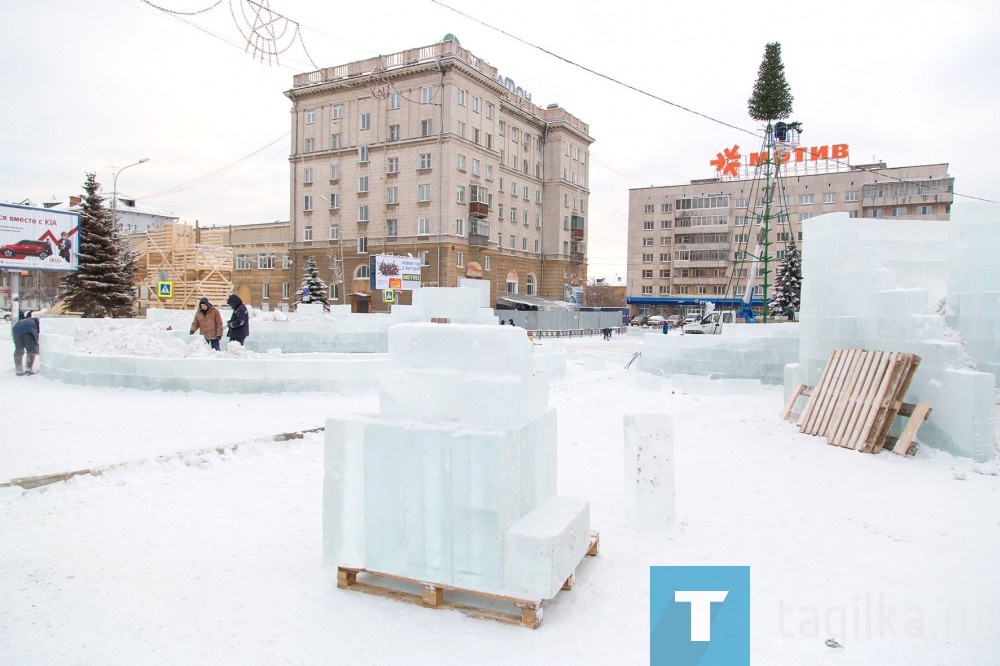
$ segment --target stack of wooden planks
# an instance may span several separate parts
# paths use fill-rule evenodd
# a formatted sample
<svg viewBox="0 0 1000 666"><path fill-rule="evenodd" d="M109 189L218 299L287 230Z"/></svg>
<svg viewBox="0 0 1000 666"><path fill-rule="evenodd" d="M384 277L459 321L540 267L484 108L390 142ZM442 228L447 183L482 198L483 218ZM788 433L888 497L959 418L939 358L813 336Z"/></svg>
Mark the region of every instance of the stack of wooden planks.
<svg viewBox="0 0 1000 666"><path fill-rule="evenodd" d="M888 448L899 454L914 453L913 441L920 425L931 412L930 403L923 402L912 405L902 401L920 362L920 356L908 353L850 349L833 351L816 387L797 385L782 414L783 420L796 416L800 431L807 434L825 436L830 444L872 453ZM898 437L889 437L890 429L898 416L910 416L909 421ZM805 395L809 399L799 415L794 415L792 411L797 400Z"/></svg>

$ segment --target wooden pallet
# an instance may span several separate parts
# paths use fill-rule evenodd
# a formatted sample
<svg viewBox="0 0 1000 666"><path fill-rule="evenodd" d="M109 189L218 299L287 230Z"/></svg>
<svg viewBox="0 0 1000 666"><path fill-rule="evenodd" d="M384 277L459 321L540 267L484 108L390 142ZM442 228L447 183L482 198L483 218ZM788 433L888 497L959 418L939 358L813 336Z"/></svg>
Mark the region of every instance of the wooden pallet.
<svg viewBox="0 0 1000 666"><path fill-rule="evenodd" d="M829 444L874 453L887 448L901 454L915 453L913 442L918 428L931 412L930 403L923 402L913 405L902 401L920 362L920 356L905 353L852 349L833 351L815 388L797 384L781 414L782 420L794 419L803 433L826 437ZM907 416L911 419L898 438L890 437L889 432L897 416ZM796 402L803 397L808 397L805 407L797 414L793 412Z"/></svg>
<svg viewBox="0 0 1000 666"><path fill-rule="evenodd" d="M485 592L451 585L423 581L387 573L348 567L338 567L338 587L367 593L430 608L459 610L468 616L524 626L534 629L540 625L543 617L543 599L529 599ZM599 553L599 535L596 531L591 533L586 555L595 556ZM563 583L562 590L572 590L575 580L575 572ZM446 591L452 598L445 599Z"/></svg>

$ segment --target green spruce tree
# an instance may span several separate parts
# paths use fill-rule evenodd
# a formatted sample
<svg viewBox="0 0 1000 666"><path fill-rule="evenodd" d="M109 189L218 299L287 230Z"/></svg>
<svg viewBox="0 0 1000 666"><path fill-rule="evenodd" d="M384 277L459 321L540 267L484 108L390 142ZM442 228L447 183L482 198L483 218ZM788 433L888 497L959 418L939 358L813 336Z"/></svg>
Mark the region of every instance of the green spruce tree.
<svg viewBox="0 0 1000 666"><path fill-rule="evenodd" d="M787 315L791 319L800 308L801 286L801 262L796 246L793 242L788 244L785 256L776 269L774 289L771 293L768 304L769 316L775 316Z"/></svg>
<svg viewBox="0 0 1000 666"><path fill-rule="evenodd" d="M759 67L758 76L748 103L749 114L755 121L769 121L788 118L792 111L793 97L785 77L781 54L781 45L777 41L766 45L763 59Z"/></svg>
<svg viewBox="0 0 1000 666"><path fill-rule="evenodd" d="M305 264L305 273L300 288L295 294L300 297L295 304L296 306L301 303L323 303L325 312L329 310L329 305L327 300L328 286L320 277L314 257L307 257Z"/></svg>
<svg viewBox="0 0 1000 666"><path fill-rule="evenodd" d="M81 206L79 244L79 266L77 271L66 275L63 279L63 287L66 292L65 301L69 310L81 312L84 317L129 317L135 314L135 280L137 255L128 244L120 227L104 204L104 199L99 193L101 188L93 173L87 173L84 188L85 195Z"/></svg>

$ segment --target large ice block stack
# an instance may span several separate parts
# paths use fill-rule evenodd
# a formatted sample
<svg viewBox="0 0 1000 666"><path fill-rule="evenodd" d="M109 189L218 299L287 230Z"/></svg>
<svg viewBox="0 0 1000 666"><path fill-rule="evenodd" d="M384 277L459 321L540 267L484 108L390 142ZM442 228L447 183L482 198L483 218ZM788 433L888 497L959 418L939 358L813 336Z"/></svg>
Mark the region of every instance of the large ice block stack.
<svg viewBox="0 0 1000 666"><path fill-rule="evenodd" d="M803 282L799 367L786 378L815 386L833 349L860 348L918 353L922 360L905 400L909 402L928 400L935 410L919 430L919 440L929 445L986 461L996 454L995 376L999 353L1000 287L995 257L1000 245L1000 208L992 207L992 226L979 217L966 221L962 205L955 205L951 221L938 221L849 218L844 212L815 217L804 223Z"/></svg>
<svg viewBox="0 0 1000 666"><path fill-rule="evenodd" d="M412 291L412 305L393 305L392 314L395 321L406 322L430 321L432 318L447 319L452 323L498 324L498 320L491 308L484 308L481 304L481 294L478 289L467 287L452 288L426 287Z"/></svg>
<svg viewBox="0 0 1000 666"><path fill-rule="evenodd" d="M556 467L556 413L548 405L548 385L534 367L530 343L522 329L492 325L412 323L396 325L389 330L391 369L380 385L380 415L333 417L327 420L324 491L324 553L328 565L365 569L422 581L527 598L551 598L580 562L588 548L589 504L583 500L555 497Z"/></svg>

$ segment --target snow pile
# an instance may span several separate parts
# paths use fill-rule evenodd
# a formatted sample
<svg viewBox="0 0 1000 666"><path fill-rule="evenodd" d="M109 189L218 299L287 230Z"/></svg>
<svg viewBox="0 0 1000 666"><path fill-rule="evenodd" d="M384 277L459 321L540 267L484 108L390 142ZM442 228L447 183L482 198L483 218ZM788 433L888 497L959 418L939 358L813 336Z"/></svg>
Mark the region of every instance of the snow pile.
<svg viewBox="0 0 1000 666"><path fill-rule="evenodd" d="M211 358L220 355L236 358L257 355L236 342L222 340L220 346L222 351L216 352L208 345L200 334L188 335L186 331L178 333L165 328L158 322L144 321L137 324L124 320L107 319L100 322L100 326L84 325L77 327L73 337L73 351L91 355L118 355L163 358L167 359L190 358ZM280 355L280 350L269 350L269 355L276 351Z"/></svg>

